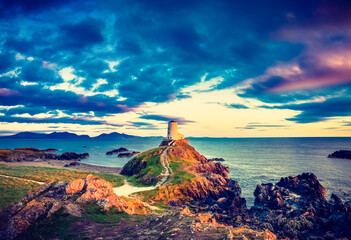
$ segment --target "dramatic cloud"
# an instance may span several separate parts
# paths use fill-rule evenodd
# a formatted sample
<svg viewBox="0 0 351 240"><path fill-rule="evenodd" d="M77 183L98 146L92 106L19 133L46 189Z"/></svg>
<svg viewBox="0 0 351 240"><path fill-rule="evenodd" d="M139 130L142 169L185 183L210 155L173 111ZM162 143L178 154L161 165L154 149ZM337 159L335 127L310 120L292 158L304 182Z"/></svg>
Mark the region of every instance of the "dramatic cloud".
<svg viewBox="0 0 351 240"><path fill-rule="evenodd" d="M250 98L269 104L277 109L290 109L302 112L289 120L301 123L327 120L332 117L348 116L349 102L347 96L351 81L351 16L351 2L346 0L324 1L270 1L266 2L255 0L247 2L226 1L176 1L146 0L127 1L123 0L83 1L58 0L48 1L3 0L0 4L0 106L25 106L20 109L7 110L5 122L19 121L17 114L37 115L56 110L68 115L90 113L101 118L130 112L147 111L156 114L140 116L143 120L168 121L174 119L183 124L193 122L180 118L174 118L163 114L177 115L179 113L161 113L141 108L151 103L155 105L190 100L197 94L239 87L224 107L235 109L248 109L251 105L236 98ZM135 120L129 122L132 127L156 127ZM341 100L345 99L341 107L330 109ZM313 102L317 97L326 101Z"/></svg>
<svg viewBox="0 0 351 240"><path fill-rule="evenodd" d="M194 121L183 119L185 118L179 117L170 116L162 115L145 115L140 117L141 119L152 120L164 122L168 122L173 120L177 121L180 125L184 125L190 123L195 123Z"/></svg>

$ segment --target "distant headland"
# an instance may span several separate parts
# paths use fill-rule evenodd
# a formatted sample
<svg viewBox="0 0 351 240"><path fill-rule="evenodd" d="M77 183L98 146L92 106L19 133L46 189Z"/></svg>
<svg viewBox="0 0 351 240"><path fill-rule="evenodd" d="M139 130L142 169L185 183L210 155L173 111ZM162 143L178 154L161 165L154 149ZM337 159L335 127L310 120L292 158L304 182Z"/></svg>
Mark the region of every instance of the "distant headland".
<svg viewBox="0 0 351 240"><path fill-rule="evenodd" d="M91 137L88 135L79 135L65 131L65 132L40 133L32 132L20 132L13 135L4 136L0 136L0 139L67 139L88 140L88 139L95 140L117 140L121 139L122 140L135 139L156 138L163 138L159 136L151 137L144 137L115 132L109 133L103 133L95 137Z"/></svg>

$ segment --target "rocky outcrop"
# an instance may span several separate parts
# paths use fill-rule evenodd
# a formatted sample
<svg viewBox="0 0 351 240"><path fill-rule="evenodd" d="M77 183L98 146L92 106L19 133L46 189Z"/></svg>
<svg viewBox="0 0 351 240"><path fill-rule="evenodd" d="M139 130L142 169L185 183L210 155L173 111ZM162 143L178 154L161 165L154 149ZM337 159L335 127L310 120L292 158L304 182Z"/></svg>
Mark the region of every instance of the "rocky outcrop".
<svg viewBox="0 0 351 240"><path fill-rule="evenodd" d="M146 168L147 164L148 163L141 158L139 159L133 159L133 160L126 163L123 167L121 171L121 174L124 175L131 176L135 174L137 174L142 170Z"/></svg>
<svg viewBox="0 0 351 240"><path fill-rule="evenodd" d="M41 150L39 151L48 152L56 152L58 149L57 149L50 148Z"/></svg>
<svg viewBox="0 0 351 240"><path fill-rule="evenodd" d="M121 148L115 149L111 151L106 152L106 155L109 155L116 154L124 152L128 152L129 150L123 147L119 147Z"/></svg>
<svg viewBox="0 0 351 240"><path fill-rule="evenodd" d="M98 177L89 174L85 179L77 179L69 183L59 182L54 182L46 184L32 190L18 203L11 206L6 228L0 236L0 239L13 239L25 231L34 223L40 220L51 216L60 209L64 209L64 211L74 216L82 216L83 210L78 203L88 203L100 205L104 210L108 211L112 208L120 212L125 212L129 214L140 213L148 213L149 209L139 200L126 200L116 195L113 191L112 184Z"/></svg>
<svg viewBox="0 0 351 240"><path fill-rule="evenodd" d="M246 200L240 197L241 189L238 182L234 181L227 176L229 172L229 168L219 163L209 162L205 163L194 163L186 170L195 174L195 178L190 179L189 181L185 181L175 185L161 186L157 192L157 195L152 199L155 201L162 201L170 205L193 204L204 207L214 212L229 214L233 216L242 213L246 212Z"/></svg>
<svg viewBox="0 0 351 240"><path fill-rule="evenodd" d="M258 185L254 193L255 197L255 206L251 208L250 212L257 218L259 226L267 228L276 233L281 237L288 237L294 239L306 239L314 237L325 239L341 238L351 235L351 231L348 226L351 224L351 216L350 205L344 202L333 193L329 202L326 199L326 190L313 173L304 173L295 177L289 177L283 178L276 184L271 183Z"/></svg>
<svg viewBox="0 0 351 240"><path fill-rule="evenodd" d="M351 150L338 150L340 151L335 151L335 152L329 155L328 154L328 158L334 158L347 159L351 159Z"/></svg>
<svg viewBox="0 0 351 240"><path fill-rule="evenodd" d="M85 159L89 157L89 154L87 153L79 154L72 152L66 152L64 153L59 156L58 155L58 160L76 160Z"/></svg>
<svg viewBox="0 0 351 240"><path fill-rule="evenodd" d="M70 164L65 164L64 167L71 167L78 166L81 164L77 161L73 161L73 162L68 163Z"/></svg>
<svg viewBox="0 0 351 240"><path fill-rule="evenodd" d="M217 163L210 161L211 162L203 163L196 163L191 165L188 169L190 171L201 174L210 173L218 174L222 176L223 177L228 177L228 173L230 172L229 167L227 167L221 164L222 163Z"/></svg>
<svg viewBox="0 0 351 240"><path fill-rule="evenodd" d="M134 214L135 210L126 203L123 199L116 195L113 191L112 184L98 177L92 175L88 175L85 180L83 189L80 187L83 185L81 181L75 180L80 182L70 183L67 188L66 193L76 194L77 193L81 193L84 188L85 189L84 193L77 199L77 202L86 203L94 203L102 207L106 210L110 209L111 207L115 207L118 211L123 212L130 214ZM76 188L73 187L76 186Z"/></svg>
<svg viewBox="0 0 351 240"><path fill-rule="evenodd" d="M66 152L60 155L56 154L46 153L51 151L52 153L53 149L40 150L35 148L25 147L27 148L17 148L13 150L9 149L0 149L0 161L11 162L32 161L36 161L59 160L78 160L85 159L90 156L89 155L88 153L79 154L72 152Z"/></svg>
<svg viewBox="0 0 351 240"><path fill-rule="evenodd" d="M208 161L226 161L222 158L210 158L212 159L208 159Z"/></svg>
<svg viewBox="0 0 351 240"><path fill-rule="evenodd" d="M237 227L239 228L230 227L229 230L228 240L241 239L252 239L252 240L256 239L273 240L277 240L277 236L273 233L267 229L263 231L258 231L250 229L246 227Z"/></svg>
<svg viewBox="0 0 351 240"><path fill-rule="evenodd" d="M119 153L117 157L119 158L128 157L133 157L135 155L141 153L137 151L132 151L134 152L120 153Z"/></svg>
<svg viewBox="0 0 351 240"><path fill-rule="evenodd" d="M175 146L169 149L169 153L172 157L173 154L173 156L181 158L185 161L193 161L203 163L207 163L208 161L205 157L195 150L195 148L188 144L188 140L184 139L180 140L178 140L174 141L173 146Z"/></svg>

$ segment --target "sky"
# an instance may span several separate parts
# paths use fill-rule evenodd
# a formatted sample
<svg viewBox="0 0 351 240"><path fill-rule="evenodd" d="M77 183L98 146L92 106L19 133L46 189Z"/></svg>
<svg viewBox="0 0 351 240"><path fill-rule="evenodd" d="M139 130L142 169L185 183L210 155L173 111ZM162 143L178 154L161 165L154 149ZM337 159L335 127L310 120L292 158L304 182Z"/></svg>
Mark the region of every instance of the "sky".
<svg viewBox="0 0 351 240"><path fill-rule="evenodd" d="M94 136L104 133L117 132L142 136L166 136L167 121L178 120L179 129L185 136L204 137L276 137L351 136L351 1L343 0L264 1L260 0L235 1L231 0L76 0L1 0L0 8L0 136L25 131L45 132L66 131Z"/></svg>

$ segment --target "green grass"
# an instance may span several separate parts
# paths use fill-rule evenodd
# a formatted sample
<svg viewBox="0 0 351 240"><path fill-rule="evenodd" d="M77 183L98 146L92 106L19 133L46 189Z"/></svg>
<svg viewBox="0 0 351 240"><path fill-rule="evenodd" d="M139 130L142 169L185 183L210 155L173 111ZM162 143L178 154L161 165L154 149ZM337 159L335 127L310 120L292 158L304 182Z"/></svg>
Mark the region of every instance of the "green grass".
<svg viewBox="0 0 351 240"><path fill-rule="evenodd" d="M63 210L58 210L54 215L50 217L40 221L31 226L24 234L20 235L17 239L25 240L38 239L83 239L79 232L70 233L69 231L70 227L73 223L82 219L82 218L72 216L72 215L63 212Z"/></svg>
<svg viewBox="0 0 351 240"><path fill-rule="evenodd" d="M180 162L176 162L172 161L169 163L171 170L172 168L172 172L174 172L174 173L179 171L182 165L182 163Z"/></svg>
<svg viewBox="0 0 351 240"><path fill-rule="evenodd" d="M155 189L149 190L148 191L144 191L136 193L135 194L139 196L141 196L142 200L143 201L147 201L154 197L154 195L155 197L158 190L158 188Z"/></svg>
<svg viewBox="0 0 351 240"><path fill-rule="evenodd" d="M161 150L164 148L156 148L149 150L142 153L138 155L127 163L128 165L129 163L139 161L139 165L142 162L146 162L146 167L139 172L131 176L128 176L127 179L128 181L131 185L139 187L144 186L151 186L156 184L157 183L146 185L148 184L143 184L139 181L143 178L152 178L156 177L162 173L163 169L160 159L160 154L154 155L156 152Z"/></svg>
<svg viewBox="0 0 351 240"><path fill-rule="evenodd" d="M64 181L68 182L75 179L81 178L85 178L88 174L92 174L100 177L107 181L111 182L115 188L124 184L124 178L123 176L104 173L97 173L85 171L72 170L64 169L60 169L44 167L20 166L7 166L0 163L0 174L4 175L18 177L38 181L43 182L60 181Z"/></svg>
<svg viewBox="0 0 351 240"><path fill-rule="evenodd" d="M85 207L86 213L87 213L85 217L97 223L108 223L112 224L117 222L121 220L123 218L130 218L130 216L126 213L122 212L118 212L117 210L113 208L111 209L107 212L103 210L100 206L93 204L89 204Z"/></svg>
<svg viewBox="0 0 351 240"><path fill-rule="evenodd" d="M174 174L173 178L171 182L171 184L178 184L182 182L192 180L190 179L195 178L195 175L191 174L186 171L181 171L183 172L179 172L175 174Z"/></svg>
<svg viewBox="0 0 351 240"><path fill-rule="evenodd" d="M33 189L35 187L39 186L39 184L23 180L1 177L0 175L0 209L8 205L13 202L20 201L22 197L26 195L27 194L29 190Z"/></svg>
<svg viewBox="0 0 351 240"><path fill-rule="evenodd" d="M98 176L107 181L111 183L113 187L119 187L124 185L124 181L125 177L124 176L111 174L105 173L90 173L96 176Z"/></svg>
<svg viewBox="0 0 351 240"><path fill-rule="evenodd" d="M163 169L162 165L160 161L160 156L158 155L154 156L153 156L147 159L146 158L147 164L147 165L145 169L141 170L139 174L142 176L147 175L147 174L153 177L160 175L162 173Z"/></svg>

